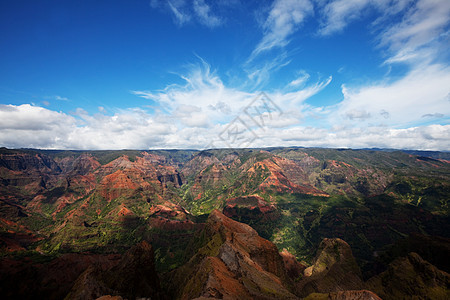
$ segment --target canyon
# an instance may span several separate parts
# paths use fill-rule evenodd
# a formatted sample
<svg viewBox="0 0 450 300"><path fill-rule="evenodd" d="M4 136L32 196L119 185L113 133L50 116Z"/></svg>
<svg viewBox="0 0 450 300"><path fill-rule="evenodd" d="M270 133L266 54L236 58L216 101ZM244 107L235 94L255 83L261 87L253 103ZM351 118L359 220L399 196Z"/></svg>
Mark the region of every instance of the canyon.
<svg viewBox="0 0 450 300"><path fill-rule="evenodd" d="M170 150L74 151L0 148L0 293L10 299L109 299L208 299L396 299L400 298L435 299L450 299L450 267L447 260L450 250L450 160L447 152L429 153L383 150L365 150L281 147L261 149Z"/></svg>

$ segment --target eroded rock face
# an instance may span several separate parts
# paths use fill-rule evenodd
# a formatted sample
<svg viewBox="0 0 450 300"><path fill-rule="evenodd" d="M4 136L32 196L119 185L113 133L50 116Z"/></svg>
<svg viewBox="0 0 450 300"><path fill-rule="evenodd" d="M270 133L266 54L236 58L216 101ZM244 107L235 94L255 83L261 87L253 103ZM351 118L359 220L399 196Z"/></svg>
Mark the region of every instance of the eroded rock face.
<svg viewBox="0 0 450 300"><path fill-rule="evenodd" d="M19 261L5 258L0 261L0 293L4 299L63 299L71 289L75 281L89 266L94 265L98 266L101 270L106 270L117 264L120 258L119 255L79 254L72 253L70 254L65 254L48 262L34 262L29 259Z"/></svg>
<svg viewBox="0 0 450 300"><path fill-rule="evenodd" d="M0 200L7 199L7 195L11 192L11 188L13 189L17 188L26 192L27 193L38 193L54 187L56 185L57 179L61 173L61 169L55 161L45 155L37 153L0 153ZM14 192L13 194L13 198L17 196Z"/></svg>
<svg viewBox="0 0 450 300"><path fill-rule="evenodd" d="M317 292L324 293L334 292L348 290L357 290L362 289L364 285L361 276L361 272L352 253L350 246L344 241L338 238L325 238L320 245L313 265L305 269L303 279L297 283L297 290L300 296L306 296L311 293Z"/></svg>
<svg viewBox="0 0 450 300"><path fill-rule="evenodd" d="M391 263L386 271L368 280L367 284L367 288L374 291L384 299L398 299L408 297L415 297L415 299L450 299L450 274L440 270L428 262L424 260L416 253L411 252L407 257L402 257L398 258Z"/></svg>
<svg viewBox="0 0 450 300"><path fill-rule="evenodd" d="M188 230L192 230L200 225L195 223L190 219L189 213L180 206L166 201L164 204L159 205L155 205L151 207L149 212L151 217L148 222L152 228L157 228L163 231Z"/></svg>
<svg viewBox="0 0 450 300"><path fill-rule="evenodd" d="M220 164L220 161L214 156L207 152L201 152L196 155L188 162L185 164L182 171L186 176L193 175L201 171L207 167L207 166L215 164Z"/></svg>
<svg viewBox="0 0 450 300"><path fill-rule="evenodd" d="M283 250L280 254L283 260L284 266L286 271L289 278L293 280L297 280L303 277L304 270L306 269L306 266L301 263L297 261L296 257L285 249L283 249Z"/></svg>
<svg viewBox="0 0 450 300"><path fill-rule="evenodd" d="M99 186L99 190L103 197L110 201L120 196L128 196L139 195L138 187L141 192L157 193L164 195L169 186L176 187L180 187L182 183L182 177L173 166L167 166L156 164L158 161L155 157L146 153L143 157L137 157L135 161L131 162L127 156L120 157L96 170L95 174L102 179Z"/></svg>
<svg viewBox="0 0 450 300"><path fill-rule="evenodd" d="M333 292L328 294L314 293L305 298L305 300L322 300L320 299L327 300L381 300L381 298L374 293L370 291L366 290L350 290L352 291L347 291Z"/></svg>
<svg viewBox="0 0 450 300"><path fill-rule="evenodd" d="M228 217L236 219L237 218L241 218L245 220L264 221L269 221L277 219L279 216L279 212L277 211L277 207L273 204L268 203L261 197L257 195L250 195L227 199L225 207L223 209L223 213Z"/></svg>
<svg viewBox="0 0 450 300"><path fill-rule="evenodd" d="M61 172L61 170L54 160L44 155L39 154L27 153L15 153L13 154L0 154L0 167L4 167L12 171L25 171L32 172L53 173L57 173Z"/></svg>
<svg viewBox="0 0 450 300"><path fill-rule="evenodd" d="M356 291L347 291L335 292L331 293L328 295L328 299L333 300L382 300L379 296L372 292L367 290L358 290Z"/></svg>
<svg viewBox="0 0 450 300"><path fill-rule="evenodd" d="M127 251L118 264L106 270L103 270L97 266L91 266L78 278L66 299L96 299L104 295L121 296L128 299L145 298L160 299L162 296L159 279L155 270L153 249L150 244L144 241Z"/></svg>
<svg viewBox="0 0 450 300"><path fill-rule="evenodd" d="M206 298L251 299L296 299L297 297L288 290L287 285L289 281L284 268L283 261L274 244L262 238L250 226L232 220L216 210L211 213L200 238L204 239L204 244L193 258L187 264L176 271L173 275L174 288L178 290L176 298L185 299Z"/></svg>
<svg viewBox="0 0 450 300"><path fill-rule="evenodd" d="M329 195L315 188L302 179L307 178L300 166L295 165L293 162L282 158L272 157L272 158L264 160L260 162L256 162L248 171L250 173L254 172L256 169L261 168L268 172L267 178L261 183L259 187L261 190L272 189L278 192L293 193L300 193L328 197ZM296 177L292 175L296 173Z"/></svg>
<svg viewBox="0 0 450 300"><path fill-rule="evenodd" d="M81 300L96 299L106 294L112 294L117 293L110 288L102 281L103 273L100 269L94 266L90 266L87 270L80 275L76 281L72 289L65 299L70 300Z"/></svg>
<svg viewBox="0 0 450 300"><path fill-rule="evenodd" d="M249 292L235 276L233 272L228 269L226 264L218 257L206 257L199 266L195 277L188 281L189 286L183 293L180 299L190 299L191 295L197 299L209 298L226 299L253 299ZM202 286L199 297L196 297L198 292L194 286ZM189 290L190 286L194 288L193 290Z"/></svg>
<svg viewBox="0 0 450 300"><path fill-rule="evenodd" d="M387 261L386 265L394 259L388 260L392 257L406 257L410 252L414 252L420 255L425 260L437 267L439 269L448 273L450 273L450 261L448 258L450 251L450 238L444 238L446 237L425 235L416 232L411 234L406 238L398 241L392 248L387 251L386 256Z"/></svg>
<svg viewBox="0 0 450 300"><path fill-rule="evenodd" d="M124 299L120 296L113 296L109 295L105 295L103 296L102 296L96 299L97 300L122 300Z"/></svg>
<svg viewBox="0 0 450 300"><path fill-rule="evenodd" d="M56 161L61 169L63 173L72 175L86 175L98 169L102 165L91 155L87 154L83 154L78 157L74 159L73 157L66 157Z"/></svg>

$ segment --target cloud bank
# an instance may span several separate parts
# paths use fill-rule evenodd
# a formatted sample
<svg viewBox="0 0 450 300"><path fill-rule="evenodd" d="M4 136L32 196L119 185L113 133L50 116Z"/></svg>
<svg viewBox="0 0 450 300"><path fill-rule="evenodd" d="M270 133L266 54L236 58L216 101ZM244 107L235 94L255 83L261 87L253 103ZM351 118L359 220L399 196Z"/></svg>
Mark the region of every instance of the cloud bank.
<svg viewBox="0 0 450 300"><path fill-rule="evenodd" d="M172 116L155 116L145 111L133 110L126 111L109 116L105 115L84 115L82 121L75 117L43 108L26 105L0 107L0 116L5 120L14 119L20 112L20 118L25 119L20 125L0 123L0 145L12 148L28 147L46 149L147 149L176 148L183 149L192 148L199 149L234 146L266 147L281 146L372 148L374 147L404 149L435 150L450 150L450 125L429 125L395 129L379 125L359 127L336 125L331 128L325 128L299 125L297 121L303 117L283 113L282 118L268 121L263 128L256 126L248 120L251 131L239 133L236 140L229 140L227 129L228 124L234 125L233 120L225 124L214 124L207 127L200 127L194 113L185 110L182 114L191 114L192 123L187 122L181 127L173 123ZM249 144L240 144L239 139L247 139L250 137L256 136Z"/></svg>
<svg viewBox="0 0 450 300"><path fill-rule="evenodd" d="M332 81L332 77L312 83L308 74L303 71L298 79L302 87L292 92L292 81L286 85L286 89L266 93L267 100L261 100L259 92L252 93L229 87L204 62L183 76L185 84L168 86L162 91L155 93L148 91L132 91L137 96L155 101L158 105L155 110L136 108L120 110L109 116L104 109L96 114L89 114L80 108L76 113L68 114L30 105L0 105L0 145L15 148L25 147L65 149L115 149L204 148L244 146L256 147L291 146L372 148L376 147L430 150L450 150L450 125L424 124L419 126L415 124L432 119L448 119L450 112L448 89L444 83L450 82L450 71L436 64L420 71L416 70L400 80L353 89L344 87L342 102L332 106L318 107L305 103L308 99L324 90Z"/></svg>

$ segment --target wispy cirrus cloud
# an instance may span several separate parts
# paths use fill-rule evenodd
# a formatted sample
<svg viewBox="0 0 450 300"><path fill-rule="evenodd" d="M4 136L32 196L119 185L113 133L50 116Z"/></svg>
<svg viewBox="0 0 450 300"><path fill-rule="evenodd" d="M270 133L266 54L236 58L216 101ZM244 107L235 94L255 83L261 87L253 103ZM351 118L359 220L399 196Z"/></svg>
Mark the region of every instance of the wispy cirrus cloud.
<svg viewBox="0 0 450 300"><path fill-rule="evenodd" d="M445 0L436 0L432 1L426 0L420 0L408 9L403 19L399 22L388 27L381 34L379 38L381 46L387 47L392 55L386 62L388 63L407 62L418 63L422 64L434 60L439 54L438 49L446 49L447 47L442 48L438 45L447 41L450 28L450 2Z"/></svg>
<svg viewBox="0 0 450 300"><path fill-rule="evenodd" d="M46 106L50 106L50 100L63 101L67 102L71 100L69 98L58 95L54 95L52 96L44 96L43 99L46 99L41 102L41 103Z"/></svg>
<svg viewBox="0 0 450 300"><path fill-rule="evenodd" d="M191 15L186 12L182 11L182 7L184 6L184 1L179 1L175 4L168 0L167 4L170 10L175 18L177 24L181 26L187 23L191 20Z"/></svg>
<svg viewBox="0 0 450 300"><path fill-rule="evenodd" d="M308 73L303 70L302 70L297 73L299 73L297 78L291 81L288 85L288 86L293 87L301 87L309 80L310 76Z"/></svg>
<svg viewBox="0 0 450 300"><path fill-rule="evenodd" d="M275 0L272 5L268 17L262 25L263 33L263 37L253 51L249 59L251 61L262 52L268 51L274 48L283 47L287 45L292 34L298 30L300 26L308 16L313 14L313 4L308 0Z"/></svg>
<svg viewBox="0 0 450 300"><path fill-rule="evenodd" d="M317 2L317 8L319 12L320 26L318 31L319 35L326 36L342 32L349 25L353 22L363 18L375 11L376 13L372 25L376 26L376 25L387 21L395 15L407 9L416 1L412 0L331 0L333 1L321 2Z"/></svg>
<svg viewBox="0 0 450 300"><path fill-rule="evenodd" d="M247 61L247 63L243 66L248 76L248 80L245 84L251 88L257 89L264 85L268 83L273 75L278 71L290 64L291 61L287 58L287 54L284 51L279 54L272 57L256 63L251 61Z"/></svg>
<svg viewBox="0 0 450 300"><path fill-rule="evenodd" d="M224 23L224 19L215 14L213 10L211 5L206 2L206 0L194 0L192 1L180 0L162 1L156 0L152 0L150 4L152 8L165 10L171 13L174 18L175 23L180 26L184 26L185 25L193 22L197 22L207 27L212 28L218 27Z"/></svg>
<svg viewBox="0 0 450 300"><path fill-rule="evenodd" d="M375 38L380 49L385 49L387 58L383 64L406 63L410 69L403 75L395 80L387 76L380 80L351 87L344 85L342 89L343 99L336 107L333 113L329 115L328 121L334 126L366 130L378 127L404 129L401 135L415 134L421 130L421 124L428 122L433 118L439 118L441 123L448 123L450 118L450 108L447 97L450 91L448 84L450 80L450 68L444 63L440 63L439 57L446 48L444 36L449 32L450 18L450 2L441 0L429 1L425 0L413 1L358 1L359 5L351 9L348 2L339 0L326 4L331 7L345 7L340 11L336 9L323 10L335 13L326 26L322 27L324 33L331 34L344 29L347 24L353 20L350 15L361 17L361 8L370 6L378 11L378 16L373 23L375 27L382 25ZM394 22L390 17L399 12L403 12L403 18ZM406 130L412 126L417 129Z"/></svg>
<svg viewBox="0 0 450 300"><path fill-rule="evenodd" d="M324 80L315 82L311 84L302 87L293 91L289 88L291 87L290 82L286 87L286 88L276 92L270 94L273 99L282 105L289 107L290 106L296 106L304 102L304 101L320 92L330 84L332 80L332 76L330 76Z"/></svg>
<svg viewBox="0 0 450 300"><path fill-rule="evenodd" d="M364 10L374 2L371 0L337 0L328 2L321 10L322 23L319 30L319 34L324 35L330 35L341 31L351 22L358 19L362 16Z"/></svg>
<svg viewBox="0 0 450 300"><path fill-rule="evenodd" d="M433 53L440 47L436 46L448 36L450 19L450 2L445 0L399 0L395 1L387 0L336 0L317 5L321 24L318 31L319 35L327 36L342 32L353 22L368 16L372 18L372 28L367 28L376 33L375 39L381 48L387 48L389 55L385 63L397 63L427 61L436 58L437 53ZM403 17L396 21L393 17L401 13Z"/></svg>
<svg viewBox="0 0 450 300"><path fill-rule="evenodd" d="M193 3L193 8L198 18L200 23L208 27L213 28L221 25L223 21L222 20L222 19L212 13L211 7L204 1L206 0L194 0Z"/></svg>
<svg viewBox="0 0 450 300"><path fill-rule="evenodd" d="M67 97L63 97L58 95L55 96L51 98L55 98L53 99L60 101L70 101Z"/></svg>
<svg viewBox="0 0 450 300"><path fill-rule="evenodd" d="M169 113L177 110L180 105L191 108L197 107L208 116L212 123L217 122L222 123L239 114L242 110L250 101L250 100L258 95L259 91L254 91L250 92L243 88L229 87L220 77L215 71L211 70L211 66L206 61L202 60L200 65L191 65L190 69L186 75L179 75L186 83L182 85L175 85L169 84L166 88L159 92L143 91L131 91L131 93L143 98L155 101ZM331 81L331 76L322 81L313 82L307 85L305 80L301 88L297 88L293 90L293 86L288 83L283 89L266 93L272 98L287 109L296 107L310 97L318 93L326 87ZM310 77L306 73L302 73L304 77Z"/></svg>

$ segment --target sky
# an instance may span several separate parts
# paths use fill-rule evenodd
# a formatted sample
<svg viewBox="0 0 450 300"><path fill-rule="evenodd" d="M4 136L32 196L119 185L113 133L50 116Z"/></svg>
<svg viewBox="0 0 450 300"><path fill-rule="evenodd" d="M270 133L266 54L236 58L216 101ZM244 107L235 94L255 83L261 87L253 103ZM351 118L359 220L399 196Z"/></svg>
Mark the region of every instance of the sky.
<svg viewBox="0 0 450 300"><path fill-rule="evenodd" d="M0 0L0 146L11 148L70 149L86 150L107 149L191 149L295 146L342 148L384 148L450 151L450 0L270 0L255 1L233 0L131 0L127 1L105 0L39 0Z"/></svg>

